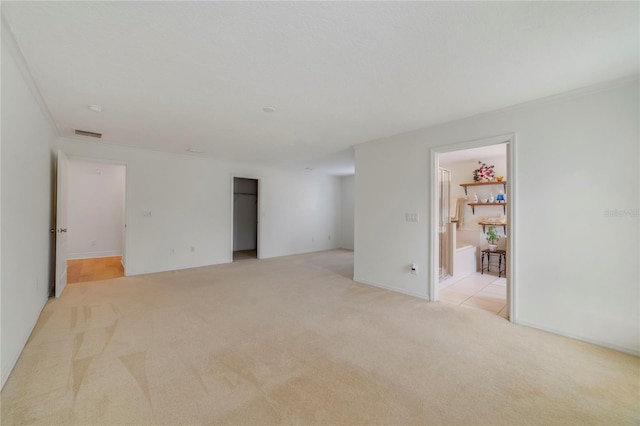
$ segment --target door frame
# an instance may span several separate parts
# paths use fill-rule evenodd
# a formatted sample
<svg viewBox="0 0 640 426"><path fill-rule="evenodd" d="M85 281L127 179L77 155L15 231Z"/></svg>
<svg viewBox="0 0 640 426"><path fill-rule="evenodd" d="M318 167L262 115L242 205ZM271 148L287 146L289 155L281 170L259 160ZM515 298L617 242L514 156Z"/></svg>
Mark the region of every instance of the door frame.
<svg viewBox="0 0 640 426"><path fill-rule="evenodd" d="M68 156L68 160L73 161L117 165L124 166L125 170L125 174L123 208L123 226L122 257L121 261L123 268L124 276L128 276L127 271L127 265L126 254L128 251L128 234L129 212L128 208L129 202L129 193L128 162L122 161L98 158L78 156Z"/></svg>
<svg viewBox="0 0 640 426"><path fill-rule="evenodd" d="M439 302L438 245L438 223L439 219L438 198L438 184L439 154L501 144L507 144L507 192L508 197L507 220L507 248L510 258L507 263L507 311L510 322L517 322L517 282L516 278L517 264L516 242L517 236L517 202L517 165L516 158L517 146L515 133L511 133L492 137L434 147L430 148L430 180L429 184L430 192L430 219L428 240L429 244L429 263L430 269L428 289L430 301Z"/></svg>
<svg viewBox="0 0 640 426"><path fill-rule="evenodd" d="M261 207L262 201L262 196L261 192L262 184L262 179L261 177L249 174L231 174L230 185L230 234L229 263L233 263L234 229L234 186L235 178L248 179L257 180L257 210L256 239L257 237L256 246L256 258L261 260L261 243L262 239L261 232L261 221L262 211Z"/></svg>

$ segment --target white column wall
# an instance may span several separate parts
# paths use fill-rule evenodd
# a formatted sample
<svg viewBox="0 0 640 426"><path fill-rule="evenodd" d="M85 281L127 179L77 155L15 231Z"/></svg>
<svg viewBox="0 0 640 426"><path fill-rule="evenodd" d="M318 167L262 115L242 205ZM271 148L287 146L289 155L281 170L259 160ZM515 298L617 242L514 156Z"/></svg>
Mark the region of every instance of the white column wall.
<svg viewBox="0 0 640 426"><path fill-rule="evenodd" d="M341 248L352 250L354 249L354 215L355 195L354 191L355 175L349 176L342 176L341 181L342 207L341 245Z"/></svg>

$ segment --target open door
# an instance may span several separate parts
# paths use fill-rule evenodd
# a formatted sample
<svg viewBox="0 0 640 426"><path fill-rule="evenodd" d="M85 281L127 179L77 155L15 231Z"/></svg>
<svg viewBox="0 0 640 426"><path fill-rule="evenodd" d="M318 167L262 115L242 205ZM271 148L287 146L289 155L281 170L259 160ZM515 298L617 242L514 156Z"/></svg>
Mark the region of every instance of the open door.
<svg viewBox="0 0 640 426"><path fill-rule="evenodd" d="M67 283L67 209L68 187L68 157L60 150L58 151L57 170L56 203L56 253L55 292L55 298L60 297Z"/></svg>

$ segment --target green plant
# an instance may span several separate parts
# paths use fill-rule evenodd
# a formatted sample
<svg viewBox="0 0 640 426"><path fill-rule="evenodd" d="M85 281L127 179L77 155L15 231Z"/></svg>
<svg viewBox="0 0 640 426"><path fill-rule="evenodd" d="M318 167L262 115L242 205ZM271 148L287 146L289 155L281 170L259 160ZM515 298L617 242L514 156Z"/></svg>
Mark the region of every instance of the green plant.
<svg viewBox="0 0 640 426"><path fill-rule="evenodd" d="M501 236L497 233L496 226L492 225L488 227L486 235L487 242L492 245L494 245L499 241L500 237Z"/></svg>

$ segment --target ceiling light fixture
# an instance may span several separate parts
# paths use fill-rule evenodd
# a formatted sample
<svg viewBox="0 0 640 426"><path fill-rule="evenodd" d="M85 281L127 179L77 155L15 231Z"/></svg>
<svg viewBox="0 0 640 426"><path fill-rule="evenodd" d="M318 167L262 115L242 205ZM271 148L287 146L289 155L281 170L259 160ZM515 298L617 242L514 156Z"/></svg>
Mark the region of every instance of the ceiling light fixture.
<svg viewBox="0 0 640 426"><path fill-rule="evenodd" d="M90 105L89 104L88 109L94 112L98 112L98 113L102 112L103 108L102 106L98 105Z"/></svg>
<svg viewBox="0 0 640 426"><path fill-rule="evenodd" d="M272 106L268 106L270 107L264 107L263 110L264 112L271 113L276 112L276 108Z"/></svg>

